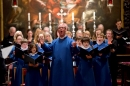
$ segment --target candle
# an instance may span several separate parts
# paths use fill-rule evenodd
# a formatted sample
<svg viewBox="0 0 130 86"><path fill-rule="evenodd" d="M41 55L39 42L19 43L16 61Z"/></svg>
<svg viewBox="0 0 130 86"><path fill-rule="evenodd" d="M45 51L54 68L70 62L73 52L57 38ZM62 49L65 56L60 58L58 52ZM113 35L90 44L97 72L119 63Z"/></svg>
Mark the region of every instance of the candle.
<svg viewBox="0 0 130 86"><path fill-rule="evenodd" d="M74 13L72 13L72 20L74 20Z"/></svg>
<svg viewBox="0 0 130 86"><path fill-rule="evenodd" d="M28 13L28 21L30 21L30 13Z"/></svg>
<svg viewBox="0 0 130 86"><path fill-rule="evenodd" d="M83 21L85 18L85 13L83 11Z"/></svg>
<svg viewBox="0 0 130 86"><path fill-rule="evenodd" d="M41 21L41 13L39 13L39 21Z"/></svg>
<svg viewBox="0 0 130 86"><path fill-rule="evenodd" d="M95 12L93 12L93 18L95 21Z"/></svg>
<svg viewBox="0 0 130 86"><path fill-rule="evenodd" d="M49 21L51 21L51 13L49 13Z"/></svg>

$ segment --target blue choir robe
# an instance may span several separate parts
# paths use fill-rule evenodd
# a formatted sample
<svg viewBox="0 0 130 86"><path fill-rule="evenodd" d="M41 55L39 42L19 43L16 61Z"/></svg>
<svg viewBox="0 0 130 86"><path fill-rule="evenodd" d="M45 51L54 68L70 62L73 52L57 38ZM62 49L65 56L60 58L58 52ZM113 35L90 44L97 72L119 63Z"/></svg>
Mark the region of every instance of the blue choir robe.
<svg viewBox="0 0 130 86"><path fill-rule="evenodd" d="M74 59L76 63L76 66L77 68L80 62L80 57L78 55L74 55Z"/></svg>
<svg viewBox="0 0 130 86"><path fill-rule="evenodd" d="M95 77L94 78L93 64L93 59L87 59L85 60L80 57L80 61L77 72L75 76L75 86L96 86ZM91 49L93 48L89 48L85 50L90 51L93 50Z"/></svg>
<svg viewBox="0 0 130 86"><path fill-rule="evenodd" d="M96 86L113 86L111 84L111 80L109 67L108 62L108 57L111 55L107 54L102 54L102 56L97 55L94 59L94 63L93 61L94 67L93 66L95 78L96 84ZM92 47L97 48L99 49L97 50L100 50L108 46L108 43L104 42L103 43L99 45L97 44L96 44Z"/></svg>
<svg viewBox="0 0 130 86"><path fill-rule="evenodd" d="M90 45L93 46L93 42L94 41L90 40Z"/></svg>
<svg viewBox="0 0 130 86"><path fill-rule="evenodd" d="M42 68L42 63L41 65L40 62L38 67L33 67L27 66L27 71L25 79L25 86L43 86L42 75L40 72L40 68ZM36 58L40 56L37 54L33 54L35 55L30 55L30 57L35 59Z"/></svg>
<svg viewBox="0 0 130 86"><path fill-rule="evenodd" d="M13 64L12 74L10 75L12 75L11 82L11 86L20 86L22 83L22 68L25 68L24 61L21 59L17 57L14 57L16 56L12 53L15 51L15 45L12 49L11 54L10 52L9 57L15 61L18 61Z"/></svg>
<svg viewBox="0 0 130 86"><path fill-rule="evenodd" d="M48 66L46 64L45 66L43 62L42 67L42 78L43 86L48 86ZM43 53L44 53L44 51L41 47L40 48L37 44L38 52Z"/></svg>
<svg viewBox="0 0 130 86"><path fill-rule="evenodd" d="M78 51L77 46L76 48L72 48L72 44L73 40L70 38L66 36L67 37L65 37L62 39L58 38L54 40L52 44L49 46L50 45L43 43L45 44L41 47L46 51L52 51L52 61L51 70L50 77L50 81L49 85L52 86L74 86L74 77L73 66L73 62L72 57L75 50L75 52Z"/></svg>

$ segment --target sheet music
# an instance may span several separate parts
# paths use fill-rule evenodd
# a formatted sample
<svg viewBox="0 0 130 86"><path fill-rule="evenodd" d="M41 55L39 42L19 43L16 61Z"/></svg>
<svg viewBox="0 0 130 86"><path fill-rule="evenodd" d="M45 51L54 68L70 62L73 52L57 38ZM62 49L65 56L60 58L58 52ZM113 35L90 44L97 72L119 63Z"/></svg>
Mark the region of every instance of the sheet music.
<svg viewBox="0 0 130 86"><path fill-rule="evenodd" d="M2 56L5 60L7 58L12 49L14 45L11 45L11 46L1 49L2 53Z"/></svg>

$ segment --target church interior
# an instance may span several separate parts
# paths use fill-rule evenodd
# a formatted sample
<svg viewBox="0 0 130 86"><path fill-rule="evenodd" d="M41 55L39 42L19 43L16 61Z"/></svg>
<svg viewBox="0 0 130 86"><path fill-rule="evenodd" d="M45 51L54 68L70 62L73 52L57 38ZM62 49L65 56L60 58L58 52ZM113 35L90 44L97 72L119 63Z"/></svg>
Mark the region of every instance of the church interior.
<svg viewBox="0 0 130 86"><path fill-rule="evenodd" d="M44 34L44 41L48 43L49 44L51 44L53 39L53 41L58 38L58 32L57 27L58 29L60 23L66 23L67 25L67 30L66 34L69 38L69 36L76 41L76 40L80 40L80 37L84 37L86 32L87 36L89 32L90 36L89 34L90 42L92 39L93 45L96 40L94 37L95 33L100 29L101 32L105 34L105 40L107 40L107 31L112 31L112 36L117 41L117 45L116 48L118 53L116 53L115 58L117 59L111 59L111 62L109 62L113 68L109 67L110 70L114 70L113 74L110 73L111 77L116 79L115 84L113 79L112 81L111 79L112 85L110 86L130 86L130 0L0 0L0 44L1 50L9 46L14 45L15 40L17 43L17 38L19 35L15 38L15 34L18 30L22 33L22 37L27 39L29 43L35 42L34 43L38 44L40 38L37 37L41 36L38 34ZM27 68L24 68L18 69L16 60L12 59L10 54L8 54L8 58L4 58L3 63L5 67L6 72L5 73L1 72L4 74L4 82L0 82L0 86L22 86L26 86L26 80ZM49 83L51 67L50 66L53 59L44 58L42 62L46 66L45 70L40 69L40 72L41 76L46 76L43 78L48 80L44 80L44 85L36 85L39 86L49 86L48 82ZM73 69L74 77L77 73L78 69L77 63L74 62L78 61L73 59ZM11 28L15 28L16 30L17 31L12 32L13 36L10 36L13 38L7 38L9 34L11 34ZM21 52L16 52L15 50L15 55L20 54L21 54L21 56L19 55L17 56L22 58ZM21 82L20 85L16 84L12 85L11 84L15 82ZM46 37L49 33L51 37L51 39L46 38ZM29 34L33 34L30 42L29 35ZM20 79L17 78L17 74L21 75ZM2 67L0 63L0 71L2 71ZM121 29L121 31L118 31L119 26ZM6 42L11 42L9 41L13 42L11 44ZM101 86L99 85L93 85L94 86ZM49 30L47 34L46 33L49 28ZM11 68L11 67L13 63L13 68ZM17 73L19 69L20 73ZM66 86L64 85L58 85L61 86ZM59 50L57 53L61 52ZM79 33L79 38L78 35L78 31ZM31 85L27 85L28 86L33 86ZM93 86L91 85L87 85L88 86ZM7 54L7 52L5 53L3 54ZM14 79L12 82L12 78ZM109 57L108 60L110 60ZM101 30L100 28L101 25ZM49 57L51 56L46 56Z"/></svg>

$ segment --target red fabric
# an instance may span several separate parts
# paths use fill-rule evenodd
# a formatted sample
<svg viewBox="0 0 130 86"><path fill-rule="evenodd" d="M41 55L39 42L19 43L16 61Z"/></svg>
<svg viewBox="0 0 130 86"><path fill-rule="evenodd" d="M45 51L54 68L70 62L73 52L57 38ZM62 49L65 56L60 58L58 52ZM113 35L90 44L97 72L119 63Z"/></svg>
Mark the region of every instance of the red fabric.
<svg viewBox="0 0 130 86"><path fill-rule="evenodd" d="M13 0L13 6L16 5L17 5L17 0Z"/></svg>
<svg viewBox="0 0 130 86"><path fill-rule="evenodd" d="M113 1L112 3L113 0L108 0L108 4L113 4Z"/></svg>
<svg viewBox="0 0 130 86"><path fill-rule="evenodd" d="M25 69L23 73L24 73L25 76L27 71L26 69Z"/></svg>
<svg viewBox="0 0 130 86"><path fill-rule="evenodd" d="M121 79L117 79L117 85L121 85Z"/></svg>

